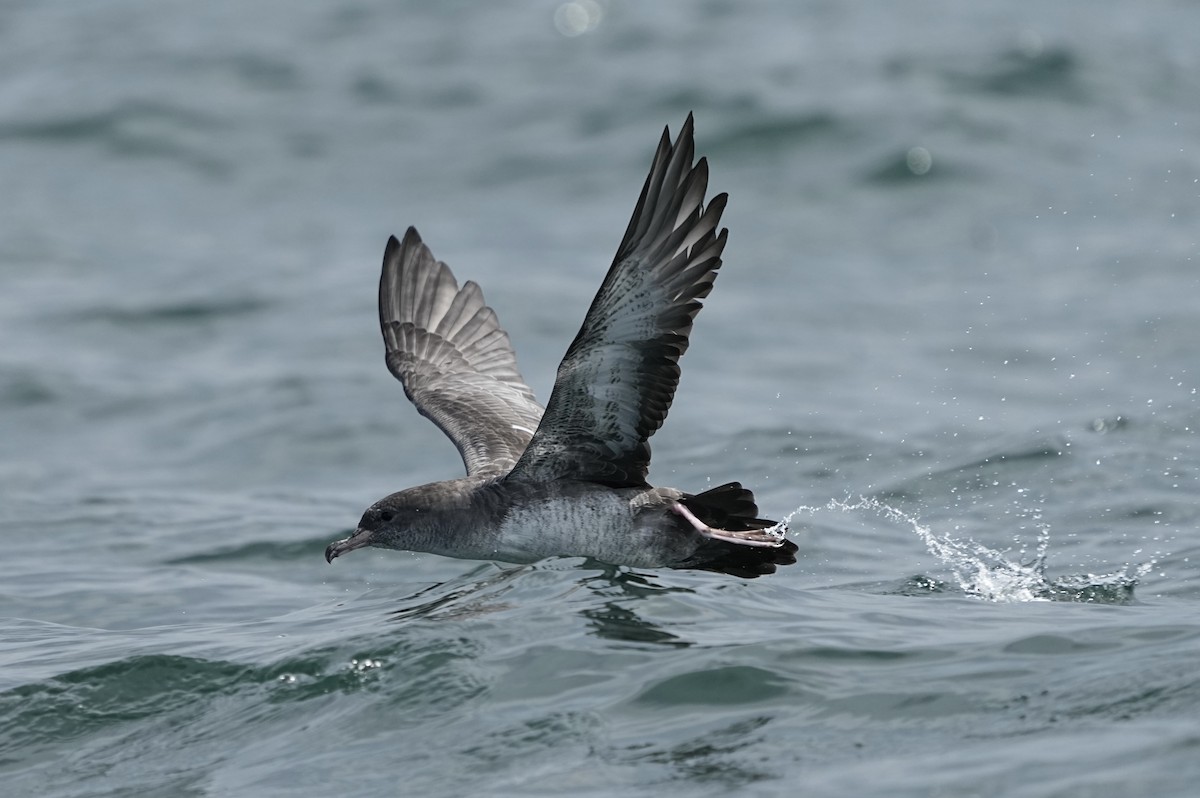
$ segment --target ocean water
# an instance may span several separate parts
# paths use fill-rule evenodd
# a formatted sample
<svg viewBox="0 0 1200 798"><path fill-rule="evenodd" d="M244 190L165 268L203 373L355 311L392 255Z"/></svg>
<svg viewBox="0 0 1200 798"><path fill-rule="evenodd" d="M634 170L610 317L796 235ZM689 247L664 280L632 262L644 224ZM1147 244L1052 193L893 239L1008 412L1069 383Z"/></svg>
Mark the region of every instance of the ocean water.
<svg viewBox="0 0 1200 798"><path fill-rule="evenodd" d="M1194 796L1200 779L1200 104L1200 5L1184 2L727 2L253 2L107 1L0 5L0 707L0 793L6 796L726 796ZM663 125L675 130L692 110L714 191L730 192L725 268L696 326L672 416L656 438L652 481L693 490L735 478L754 488L766 515L790 518L800 562L758 581L691 572L626 570L569 558L518 567L396 552L357 552L328 566L321 553L385 493L461 473L455 449L410 407L383 365L373 297L385 238L413 223L460 278L478 281L513 337L525 376L541 398L618 244Z"/></svg>

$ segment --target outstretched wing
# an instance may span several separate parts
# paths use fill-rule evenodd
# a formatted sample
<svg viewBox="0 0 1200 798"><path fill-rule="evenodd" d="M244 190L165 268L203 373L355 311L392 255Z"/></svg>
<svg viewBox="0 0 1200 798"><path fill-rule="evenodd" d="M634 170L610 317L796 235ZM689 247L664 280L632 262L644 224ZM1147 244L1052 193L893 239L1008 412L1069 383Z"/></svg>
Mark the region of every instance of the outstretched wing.
<svg viewBox="0 0 1200 798"><path fill-rule="evenodd" d="M728 196L720 193L704 206L709 171L703 158L694 166L693 120L690 114L673 145L665 129L638 202L613 263L560 367L542 422L508 478L540 480L567 478L595 481L615 486L644 485L650 457L648 438L663 424L681 375L678 360L687 347L693 320L713 285L728 231L716 231Z"/></svg>
<svg viewBox="0 0 1200 798"><path fill-rule="evenodd" d="M429 418L450 437L461 454L469 475L503 475L516 463L538 424L543 410L518 371L513 348L494 311L485 304L479 285L469 280L461 289L447 265L435 259L414 228L409 226L402 243L391 237L385 251L379 291L379 311L388 368L404 385L405 393L421 414Z"/></svg>

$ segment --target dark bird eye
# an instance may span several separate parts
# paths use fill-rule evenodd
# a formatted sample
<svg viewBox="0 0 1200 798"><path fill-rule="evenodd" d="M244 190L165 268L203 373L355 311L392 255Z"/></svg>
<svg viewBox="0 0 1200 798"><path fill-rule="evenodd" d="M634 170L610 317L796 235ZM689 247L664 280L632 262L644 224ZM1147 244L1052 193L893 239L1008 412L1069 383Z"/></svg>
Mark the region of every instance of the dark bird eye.
<svg viewBox="0 0 1200 798"><path fill-rule="evenodd" d="M392 521L394 517L394 513L389 510L385 510L380 513L380 518L383 522L387 523Z"/></svg>

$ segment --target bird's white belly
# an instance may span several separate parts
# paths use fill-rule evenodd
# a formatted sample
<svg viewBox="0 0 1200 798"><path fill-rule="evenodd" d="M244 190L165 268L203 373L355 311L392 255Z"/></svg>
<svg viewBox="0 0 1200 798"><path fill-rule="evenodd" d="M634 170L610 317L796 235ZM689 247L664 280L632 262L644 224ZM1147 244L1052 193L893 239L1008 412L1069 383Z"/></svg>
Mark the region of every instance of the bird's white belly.
<svg viewBox="0 0 1200 798"><path fill-rule="evenodd" d="M495 558L511 562L531 562L551 556L585 556L611 563L651 566L661 564L661 554L647 550L648 541L636 528L630 501L606 491L583 497L550 498L516 507L508 512L500 526Z"/></svg>

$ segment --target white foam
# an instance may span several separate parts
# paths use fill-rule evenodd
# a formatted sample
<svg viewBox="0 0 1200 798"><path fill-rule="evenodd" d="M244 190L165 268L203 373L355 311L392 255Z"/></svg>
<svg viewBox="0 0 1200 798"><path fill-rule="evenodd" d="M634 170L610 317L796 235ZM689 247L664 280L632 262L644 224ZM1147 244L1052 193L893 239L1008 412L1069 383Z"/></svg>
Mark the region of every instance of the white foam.
<svg viewBox="0 0 1200 798"><path fill-rule="evenodd" d="M915 533L929 552L948 568L959 587L966 595L992 602L1027 602L1059 599L1094 600L1091 596L1098 590L1131 590L1136 581L1154 568L1155 560L1131 566L1112 573L1070 576L1048 581L1044 568L1050 541L1050 526L1043 521L1040 510L1020 506L1016 513L1026 521L1019 526L1023 530L1031 526L1037 531L1032 559L1026 559L1028 550L1022 543L1017 550L1015 559L1009 552L993 549L972 539L934 531L917 516L870 497L860 497L856 500L831 499L824 506L799 506L780 523L788 523L797 515L824 512L871 512L892 523L907 526Z"/></svg>

